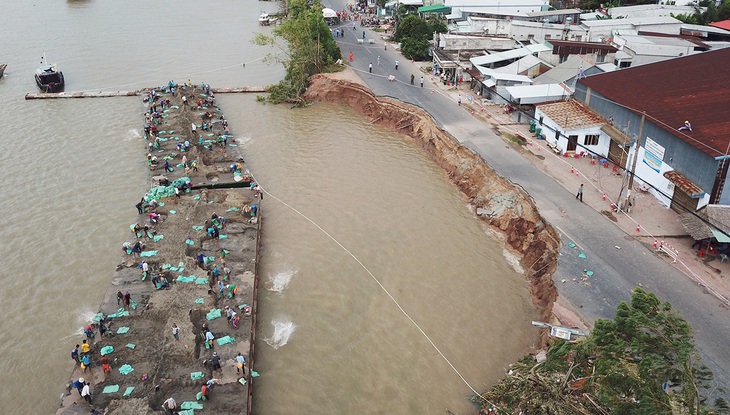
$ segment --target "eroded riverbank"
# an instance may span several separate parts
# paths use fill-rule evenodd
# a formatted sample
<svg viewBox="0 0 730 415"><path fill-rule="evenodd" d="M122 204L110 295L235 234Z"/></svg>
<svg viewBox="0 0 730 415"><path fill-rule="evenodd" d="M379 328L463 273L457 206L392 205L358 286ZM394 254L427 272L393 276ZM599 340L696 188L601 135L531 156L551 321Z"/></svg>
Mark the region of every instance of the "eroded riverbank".
<svg viewBox="0 0 730 415"><path fill-rule="evenodd" d="M307 100L345 104L355 109L376 124L408 137L418 144L443 170L462 193L472 207L486 213L479 217L486 221L502 235L507 246L519 256L521 266L530 283L533 303L541 309L541 318L547 320L551 318L553 304L557 297L557 291L550 276L556 268L560 242L557 233L540 215L535 205L526 192L499 175L484 162L479 155L461 145L446 132L437 127L430 115L421 109L392 99L376 97L369 89L358 84L342 80L326 75L316 75L307 92Z"/></svg>

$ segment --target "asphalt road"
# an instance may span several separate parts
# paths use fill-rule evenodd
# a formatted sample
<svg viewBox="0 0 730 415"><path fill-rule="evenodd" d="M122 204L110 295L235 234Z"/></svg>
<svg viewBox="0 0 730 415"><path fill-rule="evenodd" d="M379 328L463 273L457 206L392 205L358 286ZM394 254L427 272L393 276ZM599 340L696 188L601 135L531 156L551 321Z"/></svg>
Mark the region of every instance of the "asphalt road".
<svg viewBox="0 0 730 415"><path fill-rule="evenodd" d="M432 92L428 76L425 87L419 87L420 72L417 67L390 46L385 50L379 34L356 25L354 30L352 22L338 27L344 28L344 37L336 38L344 56L354 53L354 60L351 65L375 94L388 96L422 107L434 117L438 124L465 146L480 154L485 161L500 174L526 190L535 201L543 217L560 231L563 244L558 268L553 277L560 294L572 304L590 324L598 318L613 318L619 301L630 301L631 290L638 285L657 294L661 300L669 301L694 328L697 346L704 363L715 372L715 385L725 387L730 386L730 342L727 334L730 328L730 310L681 272L654 254L650 248L631 238L603 215L575 199L574 195L537 168L526 158L509 146L485 124L477 120L457 104L454 98L437 91ZM589 285L571 281L582 276L584 268L594 272ZM341 1L331 1L329 7L341 11L346 5ZM410 85L410 74L415 75L415 86ZM578 254L583 251L588 259L579 259ZM387 75L394 75L397 81L388 81ZM366 41L358 44L357 39L362 39L364 30ZM399 69L395 69L395 60L400 60ZM372 74L368 70L369 63L373 63ZM375 39L375 44L369 44L367 39ZM569 242L576 244L576 248L570 248Z"/></svg>

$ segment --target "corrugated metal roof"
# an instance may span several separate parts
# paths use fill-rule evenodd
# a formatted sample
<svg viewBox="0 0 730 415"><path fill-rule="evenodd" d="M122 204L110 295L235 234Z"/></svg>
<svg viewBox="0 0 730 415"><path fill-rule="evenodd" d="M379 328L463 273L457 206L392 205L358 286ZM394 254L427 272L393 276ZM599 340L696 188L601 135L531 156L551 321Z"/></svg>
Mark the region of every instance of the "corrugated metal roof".
<svg viewBox="0 0 730 415"><path fill-rule="evenodd" d="M644 112L655 120L656 124L683 140L713 157L724 155L730 141L730 85L728 81L727 66L730 61L730 49L722 49L688 56L592 76L578 81L601 95L638 113ZM693 131L677 131L686 121L690 121ZM591 99L600 99L594 95Z"/></svg>
<svg viewBox="0 0 730 415"><path fill-rule="evenodd" d="M533 104L543 102L551 102L571 96L572 92L565 86L561 84L545 84L541 85L513 86L506 87L507 91L513 99L518 100L522 104Z"/></svg>
<svg viewBox="0 0 730 415"><path fill-rule="evenodd" d="M710 23L709 26L710 26L730 31L730 19L726 20Z"/></svg>
<svg viewBox="0 0 730 415"><path fill-rule="evenodd" d="M535 44L524 47L510 50L472 58L470 60L472 64L476 66L489 64L499 62L506 60L514 59L529 55L534 53L543 52L551 50L549 47L543 44Z"/></svg>
<svg viewBox="0 0 730 415"><path fill-rule="evenodd" d="M690 196L695 198L700 197L704 194L704 191L698 186L686 177L680 173L674 170L668 171L662 175L669 180L682 190L684 192Z"/></svg>
<svg viewBox="0 0 730 415"><path fill-rule="evenodd" d="M539 105L536 107L554 122L563 129L568 131L592 126L606 124L605 120L584 106L579 102L575 100Z"/></svg>

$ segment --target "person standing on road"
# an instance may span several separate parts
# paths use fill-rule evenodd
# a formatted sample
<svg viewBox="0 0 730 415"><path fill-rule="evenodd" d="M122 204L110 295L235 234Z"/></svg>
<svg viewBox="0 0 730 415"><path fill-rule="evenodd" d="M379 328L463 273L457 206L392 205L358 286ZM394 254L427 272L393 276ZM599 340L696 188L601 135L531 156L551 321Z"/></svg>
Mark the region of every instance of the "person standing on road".
<svg viewBox="0 0 730 415"><path fill-rule="evenodd" d="M425 77L421 76L420 81L420 87L423 88L424 84L424 78Z"/></svg>
<svg viewBox="0 0 730 415"><path fill-rule="evenodd" d="M85 382L81 392L81 396L91 405L92 396L91 395L89 382Z"/></svg>
<svg viewBox="0 0 730 415"><path fill-rule="evenodd" d="M172 334L175 340L178 341L179 341L179 327L175 324L173 324L172 329Z"/></svg>
<svg viewBox="0 0 730 415"><path fill-rule="evenodd" d="M410 84L413 85L414 85L414 81L415 77L412 73L410 79Z"/></svg>
<svg viewBox="0 0 730 415"><path fill-rule="evenodd" d="M364 41L366 37L365 31L363 31L363 34L362 37Z"/></svg>
<svg viewBox="0 0 730 415"><path fill-rule="evenodd" d="M372 67L373 67L372 63L369 63L369 73L372 73Z"/></svg>
<svg viewBox="0 0 730 415"><path fill-rule="evenodd" d="M352 63L354 60L354 56L353 52L350 52L349 55L349 61Z"/></svg>
<svg viewBox="0 0 730 415"><path fill-rule="evenodd" d="M582 203L583 195L584 185L582 182L581 184L576 195L576 199L579 199Z"/></svg>
<svg viewBox="0 0 730 415"><path fill-rule="evenodd" d="M241 352L239 352L237 358L236 356L237 368L237 373L245 374L245 359Z"/></svg>
<svg viewBox="0 0 730 415"><path fill-rule="evenodd" d="M461 100L461 95L459 94L457 98L458 107L459 106L461 106L462 98Z"/></svg>
<svg viewBox="0 0 730 415"><path fill-rule="evenodd" d="M380 66L380 56L377 56L377 66Z"/></svg>
<svg viewBox="0 0 730 415"><path fill-rule="evenodd" d="M398 70L399 62L400 61L396 59L395 62L395 70Z"/></svg>

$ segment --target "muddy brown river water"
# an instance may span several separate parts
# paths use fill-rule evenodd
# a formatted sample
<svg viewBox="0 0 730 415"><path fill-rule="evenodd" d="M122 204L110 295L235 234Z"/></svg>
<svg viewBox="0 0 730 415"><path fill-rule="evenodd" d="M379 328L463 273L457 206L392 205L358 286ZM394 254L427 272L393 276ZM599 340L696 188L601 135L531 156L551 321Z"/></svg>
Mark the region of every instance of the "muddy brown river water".
<svg viewBox="0 0 730 415"><path fill-rule="evenodd" d="M255 386L255 413L423 413L468 411L469 385L480 390L503 373L505 366L537 343L536 332L525 328L535 316L526 282L514 271L500 245L470 213L458 193L435 165L412 144L371 124L350 109L332 105L318 105L302 110L258 104L253 96L228 96L218 98L252 170L266 190L307 216L351 252L353 257L315 226L272 197L266 197L257 369L262 375ZM182 0L171 6L135 0L124 2L71 1L47 3L9 2L0 16L0 59L10 64L0 84L0 228L3 232L0 301L0 371L8 381L0 391L0 404L6 413L53 413L72 366L68 356L83 323L95 313L119 256L119 247L135 217L134 203L148 186L141 136L143 106L137 98L27 102L22 94L35 91L32 74L44 49L66 74L67 90L129 89L187 79L222 86L269 84L283 76L280 68L261 62L266 52L248 42L261 9L274 12L279 4L224 1L201 12L199 1ZM448 363L395 305L378 281L448 359Z"/></svg>

